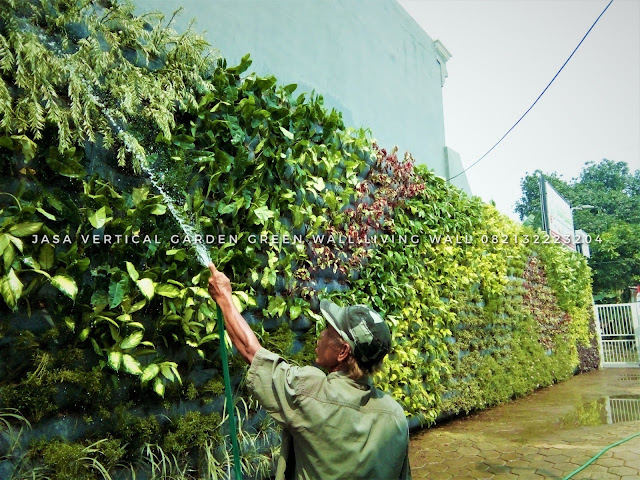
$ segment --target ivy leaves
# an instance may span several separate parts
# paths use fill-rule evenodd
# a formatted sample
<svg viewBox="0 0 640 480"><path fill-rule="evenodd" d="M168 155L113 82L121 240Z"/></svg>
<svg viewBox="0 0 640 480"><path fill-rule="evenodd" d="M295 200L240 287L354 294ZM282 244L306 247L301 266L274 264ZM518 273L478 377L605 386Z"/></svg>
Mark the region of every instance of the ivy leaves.
<svg viewBox="0 0 640 480"><path fill-rule="evenodd" d="M78 288L76 283L74 279L68 275L64 274L58 274L51 278L51 284L74 301L78 292Z"/></svg>
<svg viewBox="0 0 640 480"><path fill-rule="evenodd" d="M107 223L113 219L112 217L107 217L107 208L108 207L104 206L92 213L88 218L88 219L91 224L95 229L99 229L103 227Z"/></svg>
<svg viewBox="0 0 640 480"><path fill-rule="evenodd" d="M18 308L18 303L25 293L25 285L19 278L24 274L35 273L37 276L29 275L30 282L28 290L32 290L39 281L39 276L44 277L56 288L74 301L78 291L76 281L70 276L62 271L53 276L45 270L52 269L54 262L54 251L50 245L41 246L37 255L38 261L27 253L34 247L30 238L42 230L45 222L33 221L21 221L26 218L31 218L38 213L47 216L52 216L41 208L26 204L14 197L18 207L17 212L13 215L6 216L0 227L0 253L4 275L0 277L0 294L9 308L15 312ZM27 268L26 270L20 263L20 259Z"/></svg>
<svg viewBox="0 0 640 480"><path fill-rule="evenodd" d="M127 271L130 277L136 284L144 296L147 300L151 300L153 298L155 290L154 287L154 282L149 278L144 278L140 279L137 271L131 263L127 261L126 266Z"/></svg>
<svg viewBox="0 0 640 480"><path fill-rule="evenodd" d="M0 279L0 292L2 295L6 304L14 311L17 309L17 304L19 299L22 295L23 290L23 286L13 269L10 269L8 273Z"/></svg>

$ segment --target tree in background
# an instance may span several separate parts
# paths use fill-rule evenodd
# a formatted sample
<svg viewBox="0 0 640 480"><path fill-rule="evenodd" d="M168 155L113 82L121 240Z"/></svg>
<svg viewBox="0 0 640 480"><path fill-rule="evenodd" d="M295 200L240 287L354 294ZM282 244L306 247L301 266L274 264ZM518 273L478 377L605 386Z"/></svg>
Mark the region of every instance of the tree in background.
<svg viewBox="0 0 640 480"><path fill-rule="evenodd" d="M640 169L632 173L626 163L604 159L598 163L590 162L586 163L579 176L568 182L564 180L556 173L544 174L553 187L573 205L593 205L595 209L574 211L574 225L590 234L593 239L600 238L590 244L591 256L589 264L594 274L593 284L594 298L597 302L628 301L630 294L629 287L640 284ZM535 227L541 228L539 181L540 169L526 175L521 181L522 195L515 208L521 219Z"/></svg>

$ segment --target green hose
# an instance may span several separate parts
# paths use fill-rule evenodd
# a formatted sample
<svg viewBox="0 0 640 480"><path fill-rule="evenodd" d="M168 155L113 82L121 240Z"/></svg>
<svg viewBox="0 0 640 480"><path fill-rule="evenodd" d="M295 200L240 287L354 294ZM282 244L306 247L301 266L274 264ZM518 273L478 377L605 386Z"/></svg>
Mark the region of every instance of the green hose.
<svg viewBox="0 0 640 480"><path fill-rule="evenodd" d="M584 469L592 463L608 450L619 445L628 441L636 437L640 436L640 432L626 438L615 443L610 445L601 451L586 463L563 478L563 480L567 480Z"/></svg>
<svg viewBox="0 0 640 480"><path fill-rule="evenodd" d="M235 475L235 480L242 480L242 474L239 453L239 448L237 436L237 432L235 418L235 410L232 397L227 353L225 339L224 321L221 309L217 305L217 319L220 342L220 348L225 388L226 402L226 408L228 413L231 439L232 443L233 456Z"/></svg>

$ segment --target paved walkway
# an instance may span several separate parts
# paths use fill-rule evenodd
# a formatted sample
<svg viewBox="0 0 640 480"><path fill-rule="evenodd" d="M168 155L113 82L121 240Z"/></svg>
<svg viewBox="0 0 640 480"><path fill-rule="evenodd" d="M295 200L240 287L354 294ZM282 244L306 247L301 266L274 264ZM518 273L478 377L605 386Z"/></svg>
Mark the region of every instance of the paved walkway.
<svg viewBox="0 0 640 480"><path fill-rule="evenodd" d="M606 369L580 375L560 384L536 392L525 398L411 434L410 459L414 479L561 479L581 466L609 445L640 432L640 369ZM571 479L626 480L640 480L640 436L607 451L594 462Z"/></svg>

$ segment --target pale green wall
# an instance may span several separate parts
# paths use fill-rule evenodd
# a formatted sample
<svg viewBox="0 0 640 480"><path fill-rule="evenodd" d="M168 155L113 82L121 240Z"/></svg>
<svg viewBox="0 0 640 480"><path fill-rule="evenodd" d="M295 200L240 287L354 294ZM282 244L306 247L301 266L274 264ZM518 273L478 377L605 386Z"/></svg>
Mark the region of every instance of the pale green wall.
<svg viewBox="0 0 640 480"><path fill-rule="evenodd" d="M253 62L250 71L275 75L282 84L297 83L299 92L315 91L323 95L326 105L341 110L346 125L355 127L364 126L369 128L382 147L390 149L397 144L402 152L409 150L419 163L426 164L439 175L446 177L448 169L444 129L441 71L433 41L395 0L165 0L161 1L135 0L138 11L161 10L168 18L181 6L185 9L175 20L175 30L184 31L191 20L195 18L194 30L204 34L213 47L219 49L230 65L237 64L243 55L250 52ZM462 177L463 183L455 182L468 191L466 180Z"/></svg>

